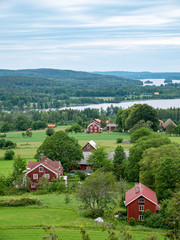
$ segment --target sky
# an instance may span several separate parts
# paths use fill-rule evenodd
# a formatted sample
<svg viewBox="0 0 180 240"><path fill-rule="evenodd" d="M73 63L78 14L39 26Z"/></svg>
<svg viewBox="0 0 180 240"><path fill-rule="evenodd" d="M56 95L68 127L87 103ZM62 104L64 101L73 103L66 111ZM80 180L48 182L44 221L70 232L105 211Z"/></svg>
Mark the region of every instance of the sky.
<svg viewBox="0 0 180 240"><path fill-rule="evenodd" d="M138 71L167 72L180 72L180 0L0 0L0 69L7 69L53 68L58 69L68 69L82 71Z"/></svg>

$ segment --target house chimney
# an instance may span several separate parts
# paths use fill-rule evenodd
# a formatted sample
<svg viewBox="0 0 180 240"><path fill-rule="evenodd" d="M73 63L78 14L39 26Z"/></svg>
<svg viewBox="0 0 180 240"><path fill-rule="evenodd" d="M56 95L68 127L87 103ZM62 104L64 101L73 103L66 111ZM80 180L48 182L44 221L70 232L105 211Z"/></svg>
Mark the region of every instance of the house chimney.
<svg viewBox="0 0 180 240"><path fill-rule="evenodd" d="M39 157L39 161L43 161L41 160L45 157L44 153L40 153Z"/></svg>
<svg viewBox="0 0 180 240"><path fill-rule="evenodd" d="M139 193L139 188L138 183L135 183L135 192L136 194Z"/></svg>

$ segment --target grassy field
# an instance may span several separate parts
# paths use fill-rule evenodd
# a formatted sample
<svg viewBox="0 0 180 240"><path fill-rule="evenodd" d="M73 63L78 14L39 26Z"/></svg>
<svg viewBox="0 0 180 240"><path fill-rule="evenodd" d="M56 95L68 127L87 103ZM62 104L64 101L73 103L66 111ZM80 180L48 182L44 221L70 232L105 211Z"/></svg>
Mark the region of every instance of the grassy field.
<svg viewBox="0 0 180 240"><path fill-rule="evenodd" d="M81 240L80 229L82 226L86 228L90 235L91 240L104 240L107 236L107 232L102 232L102 228L101 224L96 224L93 219L84 218L83 214L78 208L80 203L76 199L71 196L71 200L69 204L65 204L65 194L57 195L59 194L38 195L36 196L31 193L29 193L22 196L12 196L14 197L1 196L0 200L6 200L12 198L29 197L38 199L42 201L43 205L41 206L17 207L0 207L0 223L1 221L0 230L0 239L3 240L9 239L34 240L42 239L42 237L48 234L44 232L43 227L48 226L54 227L59 236L66 240L70 239L75 240ZM130 227L130 232L136 240L140 240L147 235L152 234L157 234L159 240L163 239L164 232L163 230L147 228L142 226L138 226L134 227ZM125 223L119 222L117 226L117 232L123 226L127 224Z"/></svg>

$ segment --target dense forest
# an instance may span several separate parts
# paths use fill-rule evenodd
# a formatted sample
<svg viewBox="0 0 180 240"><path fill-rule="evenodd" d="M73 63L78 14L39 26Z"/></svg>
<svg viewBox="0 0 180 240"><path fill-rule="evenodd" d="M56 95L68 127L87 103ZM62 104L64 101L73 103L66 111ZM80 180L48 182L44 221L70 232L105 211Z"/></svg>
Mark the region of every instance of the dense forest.
<svg viewBox="0 0 180 240"><path fill-rule="evenodd" d="M117 102L128 100L149 99L180 98L179 84L169 84L165 86L143 86L141 81L123 77L99 75L85 72L81 72L66 70L44 69L31 70L0 70L0 109L9 111L14 110L22 111L32 109L37 109L60 108L66 106L80 105L92 103ZM159 92L159 95L154 95L154 92Z"/></svg>

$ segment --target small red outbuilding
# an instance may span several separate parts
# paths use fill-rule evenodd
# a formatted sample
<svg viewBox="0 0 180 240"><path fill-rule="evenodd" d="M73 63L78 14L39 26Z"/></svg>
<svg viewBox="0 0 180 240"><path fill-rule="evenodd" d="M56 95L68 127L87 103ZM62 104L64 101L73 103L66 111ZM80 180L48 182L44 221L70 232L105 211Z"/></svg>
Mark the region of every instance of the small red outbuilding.
<svg viewBox="0 0 180 240"><path fill-rule="evenodd" d="M147 210L149 209L152 213L156 213L156 209L157 211L159 208L157 201L156 193L152 190L141 183L137 184L134 185L136 186L126 192L126 197L125 204L127 207L127 222L129 222L129 218L134 218L136 222L138 218L139 220L143 221L144 220L144 216L143 213Z"/></svg>

